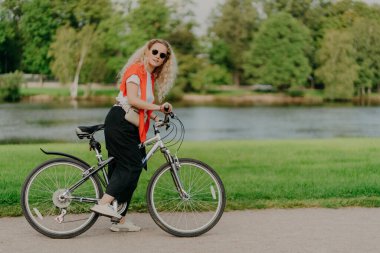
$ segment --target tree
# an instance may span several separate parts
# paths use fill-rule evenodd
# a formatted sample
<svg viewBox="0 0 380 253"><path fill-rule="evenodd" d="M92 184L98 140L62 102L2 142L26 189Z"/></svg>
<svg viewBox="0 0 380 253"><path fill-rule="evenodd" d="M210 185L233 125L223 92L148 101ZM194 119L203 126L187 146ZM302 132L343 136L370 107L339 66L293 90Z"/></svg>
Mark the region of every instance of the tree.
<svg viewBox="0 0 380 253"><path fill-rule="evenodd" d="M191 80L193 88L203 93L205 93L210 87L219 85L230 84L232 81L232 77L230 73L223 67L219 65L211 64L205 59L200 65L201 68L195 73L191 76Z"/></svg>
<svg viewBox="0 0 380 253"><path fill-rule="evenodd" d="M76 32L73 28L68 26L65 26L58 29L56 34L55 41L51 44L49 54L54 59L51 63L51 69L54 75L59 79L60 83L66 84L72 81L75 71L75 64L74 60L76 52Z"/></svg>
<svg viewBox="0 0 380 253"><path fill-rule="evenodd" d="M302 20L305 15L310 9L312 7L313 1L314 0L264 0L264 9L268 16L270 16L272 12L273 13L282 12L286 12L290 14L295 18Z"/></svg>
<svg viewBox="0 0 380 253"><path fill-rule="evenodd" d="M234 80L235 85L240 85L241 79L243 72L243 55L248 49L247 45L251 42L253 33L257 25L257 12L252 0L228 0L223 4L218 6L217 11L212 19L212 25L209 30L212 43L212 48L210 51L210 57L213 63L221 65L229 69L233 72ZM218 52L222 49L221 53Z"/></svg>
<svg viewBox="0 0 380 253"><path fill-rule="evenodd" d="M380 8L373 5L370 6L361 1L346 0L338 1L330 1L321 0L313 2L313 7L308 10L302 20L306 26L310 29L313 40L313 50L317 51L321 46L322 41L326 32L333 29L343 29L352 27L356 19L363 17L374 19L379 19ZM310 57L311 62L314 69L318 67L314 57Z"/></svg>
<svg viewBox="0 0 380 253"><path fill-rule="evenodd" d="M195 90L194 83L192 80L192 76L200 70L203 61L199 58L202 52L199 44L199 40L193 31L196 24L193 11L191 9L192 1L183 1L176 1L175 4L170 6L171 13L169 23L170 30L168 35L166 38L172 46L178 60L179 72L176 83L177 87L186 92Z"/></svg>
<svg viewBox="0 0 380 253"><path fill-rule="evenodd" d="M256 36L255 40L251 44L249 52L246 55L246 63L244 66L246 77L253 83L261 83L270 84L278 88L287 88L290 86L303 86L311 72L311 69L306 54L310 40L309 30L287 13L278 13L269 17L261 26Z"/></svg>
<svg viewBox="0 0 380 253"><path fill-rule="evenodd" d="M134 8L129 12L127 17L128 31L126 38L127 45L126 46L126 55L130 56L135 50L144 45L145 42L153 38L165 38L169 35L169 30L170 11L165 0L158 0L154 1L148 0L138 0L138 6Z"/></svg>
<svg viewBox="0 0 380 253"><path fill-rule="evenodd" d="M91 53L97 57L97 54L94 46L98 38L98 36L93 25L86 25L76 34L76 47L77 45L76 52L77 52L76 61L77 62L76 67L74 78L71 88L71 97L75 99L77 95L78 91L78 87L80 74L83 66L88 55L91 55ZM94 68L98 67L92 62L91 66Z"/></svg>
<svg viewBox="0 0 380 253"><path fill-rule="evenodd" d="M12 45L15 40L15 32L10 21L6 18L5 11L1 9L0 10L0 60L1 58L0 65L0 73L4 73L9 71L15 67L13 67L9 65L13 65L12 53L9 52L11 48L10 46Z"/></svg>
<svg viewBox="0 0 380 253"><path fill-rule="evenodd" d="M6 0L4 1L0 1L0 73L5 73L12 72L20 68L20 64L22 53L22 42L19 30L19 21L22 14L22 6L25 1L19 0Z"/></svg>
<svg viewBox="0 0 380 253"><path fill-rule="evenodd" d="M362 56L355 56L356 60L361 69L358 74L359 76L356 82L357 89L362 91L366 89L369 91L368 87L370 87L369 78L375 83L377 82L370 76L374 74L371 61L368 61L368 56L375 54L372 52L366 51L366 56L361 53L363 50L358 48L360 42L355 41L360 40L365 44L366 37L372 37L375 32L374 30L367 35L364 31L370 32L367 28L363 23L363 30L360 31L357 28L361 29L357 25L357 21L364 18L369 21L369 28L371 21L376 22L380 19L380 7L375 5L369 5L361 1L345 0L333 2L320 0L315 2L310 10L305 14L304 22L312 32L313 42L313 47L315 51L320 49L326 32L330 30L334 30L349 29L354 36L354 46L358 54ZM314 70L319 68L319 64L316 60L316 57L310 57L311 62ZM375 42L373 42L373 49L377 47ZM369 71L370 67L373 70Z"/></svg>
<svg viewBox="0 0 380 253"><path fill-rule="evenodd" d="M98 38L94 45L96 49L96 52L92 51L89 56L90 59L84 67L83 72L83 78L80 79L86 82L94 82L113 83L115 82L116 74L125 63L126 59L126 28L127 26L125 18L116 11L112 16L102 21L99 25L97 29Z"/></svg>
<svg viewBox="0 0 380 253"><path fill-rule="evenodd" d="M93 55L97 56L95 46L98 36L93 26L89 25L85 25L81 30L77 32L72 28L67 26L58 30L56 40L51 46L51 54L54 58L52 66L52 70L62 83L67 83L72 80L72 84L70 88L70 94L73 99L77 98L79 80L81 71L89 55ZM96 69L97 65L90 61L90 66Z"/></svg>
<svg viewBox="0 0 380 253"><path fill-rule="evenodd" d="M56 76L63 82L67 82L68 76L72 75L72 84L70 90L72 99L76 99L77 95L79 80L90 82L96 80L100 80L104 75L105 71L99 71L96 75L92 75L95 70L104 69L99 66L104 66L105 60L100 58L104 49L105 42L99 39L107 40L107 36L102 36L101 32L105 32L110 28L106 25L114 24L111 22L105 22L114 15L118 15L118 13L112 11L110 0L95 0L97 1L83 0L77 1L69 0L63 4L58 1L56 2L57 10L62 10L60 15L67 25L62 29L58 30L55 42L51 46L50 54L54 57L52 69ZM88 72L81 77L82 69ZM63 67L66 71L62 73L58 73Z"/></svg>
<svg viewBox="0 0 380 253"><path fill-rule="evenodd" d="M352 45L353 41L352 35L348 31L330 30L326 34L323 40L321 49L317 52L317 56L320 66L316 71L316 76L325 84L325 98L332 100L344 100L351 99L354 93L354 83L358 76L357 72L358 70L358 66L355 61L355 50Z"/></svg>
<svg viewBox="0 0 380 253"><path fill-rule="evenodd" d="M360 95L370 92L373 87L377 88L380 84L380 23L377 19L359 18L355 22L351 30L352 35L353 33L353 46L356 51L356 61L359 67L358 78L355 83L357 88Z"/></svg>
<svg viewBox="0 0 380 253"><path fill-rule="evenodd" d="M53 5L51 1L47 0L34 0L28 1L23 5L23 14L20 20L20 30L22 34L23 42L22 68L25 72L42 74L40 76L40 80L42 83L42 75L47 75L52 74L49 67L51 59L48 56L49 47L53 40L53 37L59 24L55 16Z"/></svg>

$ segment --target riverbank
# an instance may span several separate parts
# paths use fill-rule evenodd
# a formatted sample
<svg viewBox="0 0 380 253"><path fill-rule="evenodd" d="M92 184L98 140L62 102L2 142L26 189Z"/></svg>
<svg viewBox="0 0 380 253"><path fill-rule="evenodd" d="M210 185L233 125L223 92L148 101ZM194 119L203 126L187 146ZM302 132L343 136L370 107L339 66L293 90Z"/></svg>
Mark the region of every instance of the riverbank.
<svg viewBox="0 0 380 253"><path fill-rule="evenodd" d="M351 206L370 207L380 207L380 174L378 169L380 165L380 158L378 154L380 150L379 139L372 138L354 139L293 140L241 141L226 141L184 142L178 157L191 157L205 162L213 167L221 177L225 185L227 196L227 210L236 210L270 208L323 207L335 208ZM88 151L88 143L50 143L46 144L10 145L0 145L0 194L1 198L0 209L0 216L21 216L20 199L20 188L23 182L32 169L42 162L52 158L43 154L39 148L51 151L65 152L80 157L91 164L94 162L94 154ZM147 184L155 170L165 160L159 155L155 155L149 163L148 171L143 173L131 207L133 211L146 212L145 193Z"/></svg>
<svg viewBox="0 0 380 253"><path fill-rule="evenodd" d="M301 105L323 105L324 101L321 97L294 97L288 96L284 94L256 94L234 95L209 95L189 94L185 94L182 98L181 102L185 105L210 105L233 106L278 106Z"/></svg>
<svg viewBox="0 0 380 253"><path fill-rule="evenodd" d="M292 97L285 94L259 94L243 90L237 94L234 92L219 94L185 94L179 98L172 102L186 106L201 105L237 106L266 106L309 105L323 105L324 102L322 97L318 96ZM58 87L52 88L32 88L30 87L22 90L23 97L22 102L31 103L50 103L54 101L61 102L70 102L71 100L68 89L63 89ZM93 89L88 95L84 95L85 91L80 88L76 102L85 102L97 104L104 104L108 105L114 103L117 91L117 89L112 87L99 87Z"/></svg>
<svg viewBox="0 0 380 253"><path fill-rule="evenodd" d="M350 101L328 101L324 100L323 95L320 90L305 90L300 94L278 93L264 93L256 92L246 87L237 88L231 87L228 89L213 90L205 94L199 94L191 93L178 96L168 96L176 99L171 101L177 105L190 106L208 105L219 106L232 106L236 107L243 106L319 106L327 104L366 105L380 105L380 94L374 94L364 97L355 97ZM47 83L42 86L38 84L32 83L21 88L22 102L27 103L50 103L54 102L63 103L73 103L73 101L70 97L69 88L61 86L56 83ZM74 102L91 106L94 105L108 106L114 103L117 92L117 87L94 84L90 86L90 90L88 86L80 86L77 99Z"/></svg>

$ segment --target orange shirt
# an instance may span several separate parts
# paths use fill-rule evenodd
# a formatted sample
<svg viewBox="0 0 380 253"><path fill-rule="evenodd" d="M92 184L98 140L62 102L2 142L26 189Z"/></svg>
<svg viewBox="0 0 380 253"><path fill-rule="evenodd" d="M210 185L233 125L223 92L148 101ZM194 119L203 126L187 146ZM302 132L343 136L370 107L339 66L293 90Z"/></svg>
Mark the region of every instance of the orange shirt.
<svg viewBox="0 0 380 253"><path fill-rule="evenodd" d="M138 63L136 63L132 65L125 71L120 86L120 90L123 94L123 96L127 96L126 80L131 76L133 75L137 75L139 77L140 81L141 97L139 98L145 101L146 101L146 95L147 77L147 73L145 70L144 64ZM146 136L149 129L150 123L150 117L152 112L151 110L147 110L147 119L144 123L144 111L143 109L139 109L139 131L140 141L143 142L146 140ZM154 76L155 75L151 74L152 84L152 91L154 94Z"/></svg>

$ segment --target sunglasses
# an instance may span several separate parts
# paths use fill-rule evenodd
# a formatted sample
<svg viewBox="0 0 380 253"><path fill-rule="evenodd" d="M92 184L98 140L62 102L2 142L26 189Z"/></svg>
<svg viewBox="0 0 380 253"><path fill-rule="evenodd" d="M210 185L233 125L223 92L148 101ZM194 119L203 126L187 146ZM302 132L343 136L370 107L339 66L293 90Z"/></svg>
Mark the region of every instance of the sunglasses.
<svg viewBox="0 0 380 253"><path fill-rule="evenodd" d="M159 55L161 59L165 59L167 56L168 55L164 53L160 53ZM154 55L156 55L160 52L158 50L154 49L153 48L152 53Z"/></svg>

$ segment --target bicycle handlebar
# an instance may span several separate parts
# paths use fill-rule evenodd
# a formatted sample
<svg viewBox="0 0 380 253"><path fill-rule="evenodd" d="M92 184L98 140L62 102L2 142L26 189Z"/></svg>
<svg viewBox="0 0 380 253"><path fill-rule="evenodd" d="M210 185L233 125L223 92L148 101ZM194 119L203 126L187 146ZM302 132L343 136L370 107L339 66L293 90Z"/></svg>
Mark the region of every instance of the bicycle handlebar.
<svg viewBox="0 0 380 253"><path fill-rule="evenodd" d="M180 142L180 143L177 149L177 153L180 148L182 144L184 137L185 133L185 129L183 124L181 120L172 112L167 112L169 113L165 113L165 116L163 121L159 121L154 123L153 125L154 129L154 133L155 135L159 133L160 133L159 128L164 127L166 127L166 132L172 126L174 127L170 130L171 131L164 134L167 134L163 137L160 138L164 139L170 135L173 131L174 129L174 136L172 135L170 140L165 143L166 144L170 143L172 144L168 146L172 146ZM174 140L174 144L172 143L171 142L176 138L177 134L177 128L179 127L180 129L179 137L175 142ZM172 123L170 122L170 118L175 119L177 123L178 120L178 126L177 125L176 123ZM168 107L167 108L163 108L167 110L170 108Z"/></svg>
<svg viewBox="0 0 380 253"><path fill-rule="evenodd" d="M169 106L167 105L164 106L164 110L165 112L166 110L164 119L163 121L159 120L161 121L155 123L154 126L156 131L157 130L158 132L158 128L165 126L166 126L166 130L167 129L169 128L170 118L174 118L176 115L172 112L166 112L169 110Z"/></svg>
<svg viewBox="0 0 380 253"><path fill-rule="evenodd" d="M164 108L164 112L167 113L168 113L169 109L169 105L167 104L165 104Z"/></svg>

